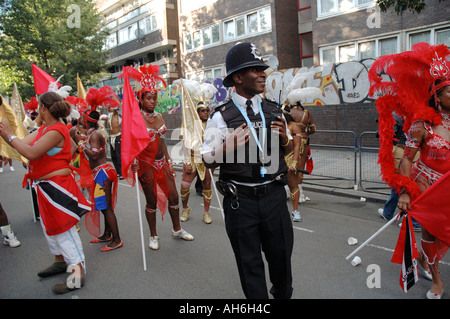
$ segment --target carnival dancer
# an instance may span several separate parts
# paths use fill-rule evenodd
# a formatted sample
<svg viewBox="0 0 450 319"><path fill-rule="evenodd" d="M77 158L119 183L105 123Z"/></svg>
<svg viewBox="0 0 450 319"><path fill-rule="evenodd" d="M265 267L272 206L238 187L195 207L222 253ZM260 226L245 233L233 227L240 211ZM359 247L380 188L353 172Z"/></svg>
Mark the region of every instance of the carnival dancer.
<svg viewBox="0 0 450 319"><path fill-rule="evenodd" d="M109 87L105 86L99 89L90 88L86 96L86 102L91 108L83 114L84 122L87 126L87 135L86 140L81 140L76 137L75 141L81 148L88 158L90 167L92 171L93 183L90 189L90 199L94 209L87 215L85 220L88 231L92 234L98 236L90 241L92 243L110 242L100 250L104 252L123 247L123 243L120 237L119 229L116 216L114 211L117 200L118 176L113 166L107 162L106 153L106 141L102 133L98 131L98 120L101 114L96 110L98 106L111 107L117 107L119 103L115 100L115 95ZM103 213L105 228L101 236L96 235L100 232L99 211Z"/></svg>
<svg viewBox="0 0 450 319"><path fill-rule="evenodd" d="M167 207L173 224L172 235L175 238L180 238L189 241L194 240L193 236L181 228L180 224L178 192L175 183L175 172L166 145L162 136L167 131L162 115L154 111L158 101L158 89L156 86L157 82L161 82L166 85L165 81L159 76L159 66L150 64L149 66L143 66L138 69L130 67L124 68L124 72L128 72L129 77L139 82L143 88L137 92L139 104L150 138L150 142L147 146L137 157L137 163L131 164L131 172L138 172L138 178L146 199L145 215L150 228L149 249L158 250L160 246L159 241L159 237L156 230L156 212L157 206L163 216ZM128 176L124 177L128 180L133 177Z"/></svg>
<svg viewBox="0 0 450 319"><path fill-rule="evenodd" d="M293 230L289 212L286 202L285 181L284 173L288 170L283 156L292 151L292 146L281 111L276 103L261 98L257 95L264 92L266 81L265 69L269 68L264 62L258 49L254 44L244 42L235 44L228 52L226 58L227 75L222 83L227 87L235 86L236 92L232 99L221 105L217 106L207 124L202 152L204 163L209 168L220 167L218 188L224 196L223 204L226 228L234 253L244 294L249 299L259 298L264 299L268 297L264 262L262 256L263 251L269 266L269 277L272 284L270 291L274 298L290 298L292 294L291 258L293 247Z"/></svg>
<svg viewBox="0 0 450 319"><path fill-rule="evenodd" d="M447 60L450 56L450 50L444 45L437 45L433 46L426 43L418 43L413 46L411 51L383 57L375 61L369 73L369 78L373 83L370 92L371 96L380 92L385 94L377 99L377 106L379 114L380 149L379 160L383 174L383 179L400 193L398 208L404 211L408 211L412 209L411 214L422 226L421 252L418 259L420 266L431 271L432 279L431 289L425 294L428 299L440 299L444 290L437 265L447 251L450 242L434 235L439 228L447 226L445 221L438 219L439 212L432 212L439 207L438 202L426 212L428 216L433 215L436 222L426 224L419 214L415 213L411 203L415 199L450 170L450 66ZM406 118L404 126L408 133L404 155L400 169L402 177L395 176L392 151L393 122L392 109L398 114ZM392 81L382 81L381 73L391 77ZM414 156L420 151L420 159L413 165Z"/></svg>
<svg viewBox="0 0 450 319"><path fill-rule="evenodd" d="M66 271L66 263L69 264L68 270L74 272L69 278L74 280L55 285L52 289L55 294L65 293L80 288L84 285L85 258L81 241L75 226L82 216L90 210L90 205L82 194L76 183L69 164L71 159L71 141L67 127L61 120L70 114L70 106L59 94L52 92L48 92L41 95L39 99L39 115L45 124L41 126L39 130L22 139L16 138L6 120L0 124L0 135L23 156L30 160L29 165L29 172L24 179L24 187L28 180L32 180L32 187L36 189L41 220L41 224L51 252L55 256L55 263L43 272L46 276Z"/></svg>
<svg viewBox="0 0 450 319"><path fill-rule="evenodd" d="M188 205L190 191L190 187L194 179L197 174L202 183L202 194L204 202L204 212L201 218L204 223L211 224L212 220L209 210L212 197L211 180L211 170L205 167L203 161L198 161L195 157L194 150L187 148L185 143L183 143L184 156L182 181L180 187L180 196L182 200L183 208L180 219L183 223L188 220L191 209ZM209 116L209 108L203 101L197 102L197 112L202 124L203 132L207 122ZM201 158L200 154L197 155Z"/></svg>
<svg viewBox="0 0 450 319"><path fill-rule="evenodd" d="M302 134L301 130L299 126L295 121L290 114L290 107L286 105L283 106L283 111L288 127L289 132L293 138L294 147L292 151L285 156L286 164L288 168L288 171L286 175L288 182L288 187L290 191L290 195L292 203L293 208L292 213L292 220L295 222L300 222L302 219L301 215L298 209L300 194L299 189L299 185L300 173L296 170L300 168L299 159L301 155L300 151L302 144Z"/></svg>
<svg viewBox="0 0 450 319"><path fill-rule="evenodd" d="M308 157L311 153L310 146L310 135L314 134L316 130L316 126L313 119L312 115L310 111L304 108L300 101L300 97L297 95L303 96L302 92L306 90L300 89L294 90L290 93L291 96L288 95L288 99L295 101L290 103L291 109L290 114L294 120L299 126L301 131L300 136L301 134L300 150L299 148L300 159L298 165L298 169L304 170L308 159ZM302 172L298 172L299 196L300 204L310 199L306 196L304 194L302 186L304 177ZM312 90L316 89L319 90L319 94L321 93L319 88L306 88Z"/></svg>

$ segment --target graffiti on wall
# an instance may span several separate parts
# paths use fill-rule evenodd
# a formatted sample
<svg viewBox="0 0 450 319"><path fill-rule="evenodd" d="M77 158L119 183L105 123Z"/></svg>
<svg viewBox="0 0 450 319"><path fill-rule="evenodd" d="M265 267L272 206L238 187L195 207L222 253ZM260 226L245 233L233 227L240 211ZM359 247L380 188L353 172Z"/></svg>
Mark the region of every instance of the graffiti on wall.
<svg viewBox="0 0 450 319"><path fill-rule="evenodd" d="M316 87L320 88L323 95L308 102L304 105L325 105L355 103L374 102L373 98L369 97L369 92L370 84L368 78L368 72L375 59L370 58L358 61L354 61L309 67L295 68L273 71L269 73L266 81L266 87L265 98L279 102L284 102L288 93L287 89L292 80L296 78L296 82L300 88L311 87ZM172 114L181 112L182 95L180 85L169 85L165 90L160 92L159 99L158 112ZM233 88L228 88L223 86L223 78L216 78L205 82L211 83L216 87L217 92L211 104L217 104L229 98L230 98Z"/></svg>
<svg viewBox="0 0 450 319"><path fill-rule="evenodd" d="M368 78L368 72L375 59L365 59L360 61L354 61L342 63L330 64L321 66L297 68L271 72L268 76L266 84L266 91L265 96L269 99L283 102L288 94L287 87L294 77L299 78L304 81L297 81L300 88L309 87L316 87L320 88L323 96L307 102L306 105L315 105L338 104L353 103L372 102L374 99L368 96L370 85Z"/></svg>

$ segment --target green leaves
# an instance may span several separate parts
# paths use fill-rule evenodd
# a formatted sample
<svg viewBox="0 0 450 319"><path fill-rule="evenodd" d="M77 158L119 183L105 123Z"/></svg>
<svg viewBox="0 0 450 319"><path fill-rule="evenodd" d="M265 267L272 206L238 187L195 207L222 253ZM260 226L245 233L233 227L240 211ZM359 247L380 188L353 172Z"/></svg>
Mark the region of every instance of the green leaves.
<svg viewBox="0 0 450 319"><path fill-rule="evenodd" d="M34 85L31 70L31 61L56 79L63 74L62 84L72 86L72 94L76 95L76 74L78 73L85 86L94 84L96 80L96 75L104 70L106 54L102 49L107 33L102 29L101 18L95 8L94 0L5 0L0 2L0 91L5 95L9 95L12 90L12 83L16 82L23 98L27 99L34 95Z"/></svg>

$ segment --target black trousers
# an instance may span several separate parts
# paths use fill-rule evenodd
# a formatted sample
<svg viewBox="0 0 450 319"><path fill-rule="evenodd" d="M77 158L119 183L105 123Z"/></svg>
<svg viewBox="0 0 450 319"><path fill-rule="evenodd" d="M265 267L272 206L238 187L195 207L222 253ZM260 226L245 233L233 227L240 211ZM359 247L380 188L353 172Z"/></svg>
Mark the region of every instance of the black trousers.
<svg viewBox="0 0 450 319"><path fill-rule="evenodd" d="M292 294L292 283L291 258L293 247L293 230L290 216L286 201L286 193L283 185L278 184L269 191L263 194L256 195L238 191L238 198L239 206L236 210L231 207L231 195L225 196L223 201L226 230L235 255L241 283L246 299L268 299L264 262L262 258L263 251L268 264L269 276L272 286L270 292L274 298L290 298Z"/></svg>
<svg viewBox="0 0 450 319"><path fill-rule="evenodd" d="M115 169L118 175L122 175L121 164L121 135L118 135L115 139L115 143L113 146L111 143L111 138L110 141L111 159L113 163Z"/></svg>

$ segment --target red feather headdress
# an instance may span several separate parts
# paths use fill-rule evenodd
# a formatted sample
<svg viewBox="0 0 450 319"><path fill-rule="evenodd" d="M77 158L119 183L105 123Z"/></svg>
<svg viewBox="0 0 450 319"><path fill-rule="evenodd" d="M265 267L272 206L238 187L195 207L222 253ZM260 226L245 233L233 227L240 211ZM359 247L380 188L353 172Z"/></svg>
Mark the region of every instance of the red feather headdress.
<svg viewBox="0 0 450 319"><path fill-rule="evenodd" d="M118 97L112 90L109 86L104 86L99 89L93 88L89 89L86 96L86 101L90 108L90 109L83 113L82 113L85 120L96 123L99 119L94 119L89 116L92 112L95 112L98 106L102 106L108 108L116 108L120 106L119 99Z"/></svg>
<svg viewBox="0 0 450 319"><path fill-rule="evenodd" d="M441 115L427 104L430 99L441 86L433 87L437 78L450 85L447 58L450 54L450 50L444 45L431 45L427 43L417 43L408 51L397 54L388 55L378 58L373 64L368 74L371 85L369 95L374 97L380 96L376 101L376 105L379 116L379 126L380 146L378 163L380 164L383 180L398 191L405 188L414 200L420 193L418 185L408 178L395 173L395 169L392 149L394 132L393 127L395 123L392 112L405 117L404 131L407 132L412 123L417 120L425 121L435 126L442 122Z"/></svg>
<svg viewBox="0 0 450 319"><path fill-rule="evenodd" d="M30 100L31 101L24 104L24 108L31 111L36 111L38 108L39 104L38 100L34 97L31 97Z"/></svg>
<svg viewBox="0 0 450 319"><path fill-rule="evenodd" d="M91 111L95 110L99 106L103 106L109 108L115 108L120 106L119 99L109 86L104 86L99 89L94 88L90 88L86 96L86 102L90 107Z"/></svg>
<svg viewBox="0 0 450 319"><path fill-rule="evenodd" d="M145 92L149 92L154 94L158 92L157 82L161 82L167 88L167 83L163 78L159 76L160 74L159 65L153 65L149 64L148 66L140 66L139 70L133 67L129 66L123 68L123 72L127 72L129 77L137 81L142 85L142 89L137 92L139 100ZM118 77L120 78L123 76L122 74Z"/></svg>
<svg viewBox="0 0 450 319"><path fill-rule="evenodd" d="M87 102L82 98L77 97L73 96L69 96L65 99L72 105L75 106L75 107L80 114L84 113L84 112L88 111Z"/></svg>

